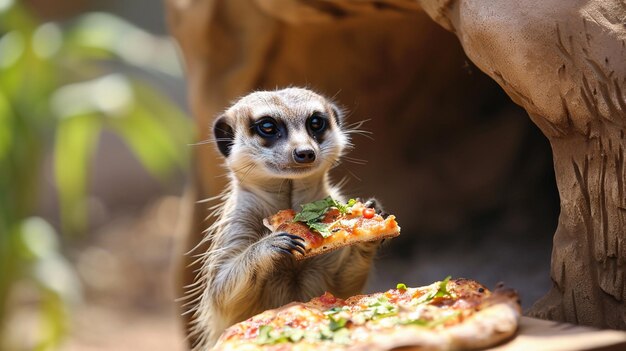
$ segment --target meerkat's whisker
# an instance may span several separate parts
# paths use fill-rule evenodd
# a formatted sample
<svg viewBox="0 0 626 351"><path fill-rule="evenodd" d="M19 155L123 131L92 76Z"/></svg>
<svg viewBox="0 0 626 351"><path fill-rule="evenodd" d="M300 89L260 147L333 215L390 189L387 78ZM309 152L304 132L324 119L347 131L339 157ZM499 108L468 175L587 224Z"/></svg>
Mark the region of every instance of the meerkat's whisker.
<svg viewBox="0 0 626 351"><path fill-rule="evenodd" d="M343 158L344 159L348 162L360 165L364 165L367 164L368 161L363 159L355 158L347 156L344 155Z"/></svg>
<svg viewBox="0 0 626 351"><path fill-rule="evenodd" d="M372 120L370 119L363 119L365 120L356 121L345 126L344 125L345 131L346 132L348 132L353 129L359 129L366 123Z"/></svg>

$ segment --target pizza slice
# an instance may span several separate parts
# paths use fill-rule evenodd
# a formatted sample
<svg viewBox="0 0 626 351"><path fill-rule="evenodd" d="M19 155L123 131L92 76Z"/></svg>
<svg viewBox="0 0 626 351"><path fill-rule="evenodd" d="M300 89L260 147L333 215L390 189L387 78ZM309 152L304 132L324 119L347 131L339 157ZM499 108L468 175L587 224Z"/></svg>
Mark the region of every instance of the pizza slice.
<svg viewBox="0 0 626 351"><path fill-rule="evenodd" d="M397 349L419 351L472 350L493 346L515 335L521 313L518 295L514 290L501 287L492 292L476 281L465 279L453 279L448 278L430 285L412 288L399 283L396 288L383 292L365 295L357 295L344 300L335 297L328 292L307 302L294 302L279 308L266 311L230 327L223 333L213 350L271 350L280 351L301 350L386 350Z"/></svg>
<svg viewBox="0 0 626 351"><path fill-rule="evenodd" d="M344 204L329 197L309 204L302 205L302 211L297 213L293 210L282 210L274 215L264 219L263 224L274 232L284 232L303 238L305 249L304 255L299 252L293 253L298 260L319 255L343 247L361 243L395 237L400 234L400 229L393 215L383 217L372 208L368 208L361 202L352 199L345 204Z"/></svg>

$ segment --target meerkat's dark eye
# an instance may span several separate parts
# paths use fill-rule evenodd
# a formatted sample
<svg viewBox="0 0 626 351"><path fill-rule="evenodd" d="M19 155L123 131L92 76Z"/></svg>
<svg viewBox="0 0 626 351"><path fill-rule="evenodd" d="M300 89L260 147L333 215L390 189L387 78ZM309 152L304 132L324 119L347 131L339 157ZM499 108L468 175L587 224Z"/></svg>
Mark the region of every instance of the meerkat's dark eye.
<svg viewBox="0 0 626 351"><path fill-rule="evenodd" d="M269 117L264 117L255 123L255 127L256 133L260 136L264 138L273 138L279 135L279 131L278 126L276 122L273 118Z"/></svg>
<svg viewBox="0 0 626 351"><path fill-rule="evenodd" d="M307 121L307 128L312 132L315 134L318 134L324 131L327 127L327 123L325 118L317 114L313 114Z"/></svg>

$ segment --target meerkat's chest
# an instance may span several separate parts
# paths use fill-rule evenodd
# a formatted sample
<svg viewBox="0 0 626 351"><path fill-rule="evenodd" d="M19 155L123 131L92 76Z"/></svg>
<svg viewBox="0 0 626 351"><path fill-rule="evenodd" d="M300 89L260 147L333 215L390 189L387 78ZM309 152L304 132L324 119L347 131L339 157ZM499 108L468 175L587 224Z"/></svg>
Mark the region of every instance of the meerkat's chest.
<svg viewBox="0 0 626 351"><path fill-rule="evenodd" d="M334 278L340 269L340 262L341 250L336 251L322 256L299 261L291 260L286 260L279 265L275 271L269 278L266 285L267 296L279 305L294 301L307 301L311 298L322 294L326 291L336 291L336 282Z"/></svg>

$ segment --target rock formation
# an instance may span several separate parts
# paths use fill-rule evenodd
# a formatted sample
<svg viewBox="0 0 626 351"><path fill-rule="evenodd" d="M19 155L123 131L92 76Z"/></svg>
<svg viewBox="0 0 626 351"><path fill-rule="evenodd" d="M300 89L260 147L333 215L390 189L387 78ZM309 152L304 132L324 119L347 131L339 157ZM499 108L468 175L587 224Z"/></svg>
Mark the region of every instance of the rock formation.
<svg viewBox="0 0 626 351"><path fill-rule="evenodd" d="M424 7L433 19L456 34L470 59L501 86L514 101L523 107L551 142L558 186L561 199L561 213L554 241L551 272L554 285L549 294L535 304L530 314L546 318L604 327L626 329L626 197L624 161L626 144L625 138L626 116L626 2L605 0L587 1L530 0L513 2L461 1L423 1Z"/></svg>
<svg viewBox="0 0 626 351"><path fill-rule="evenodd" d="M624 170L626 111L626 3L616 0L532 0L501 2L482 0L383 0L379 1L273 0L240 0L216 1L168 0L171 30L181 46L187 68L192 109L199 122L201 139L208 135L209 122L229 101L253 89L290 85L308 85L322 92L342 92L342 101L349 101L365 95L363 109L373 116L384 115L386 120L373 119L371 128L385 129L389 123L403 125L397 132L419 130L420 121L417 116L421 95L416 92L415 80L417 76L432 89L462 79L451 63L463 55L448 46L451 37L429 24L424 12L440 25L456 35L464 51L474 64L498 83L511 98L522 107L551 142L562 212L554 239L551 274L554 285L551 291L532 308L531 314L540 317L602 327L626 329L625 277L626 273L626 174ZM213 148L196 149L195 195L203 197L215 194L223 185L224 179L214 177L222 172ZM446 90L468 95L470 101L489 85L480 83L477 87L446 86ZM206 214L196 208L190 231L199 234L206 225ZM385 166L392 167L403 161L388 155ZM393 148L403 138L391 136L384 140ZM479 110L466 110L467 114L478 114Z"/></svg>

